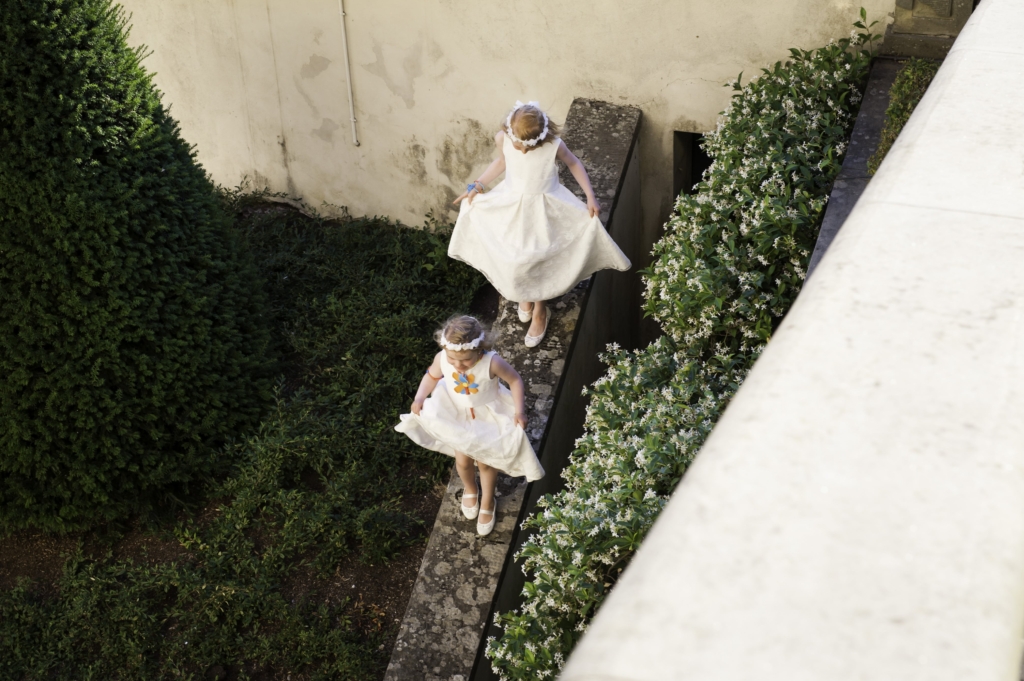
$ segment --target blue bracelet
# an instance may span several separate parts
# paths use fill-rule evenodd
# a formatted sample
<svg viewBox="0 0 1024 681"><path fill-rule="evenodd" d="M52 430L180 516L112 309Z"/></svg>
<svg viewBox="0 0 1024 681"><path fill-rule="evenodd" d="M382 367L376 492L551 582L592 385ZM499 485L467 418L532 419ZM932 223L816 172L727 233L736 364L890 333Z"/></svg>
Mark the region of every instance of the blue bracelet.
<svg viewBox="0 0 1024 681"><path fill-rule="evenodd" d="M479 183L480 182L474 182L467 185L467 193L473 191Z"/></svg>

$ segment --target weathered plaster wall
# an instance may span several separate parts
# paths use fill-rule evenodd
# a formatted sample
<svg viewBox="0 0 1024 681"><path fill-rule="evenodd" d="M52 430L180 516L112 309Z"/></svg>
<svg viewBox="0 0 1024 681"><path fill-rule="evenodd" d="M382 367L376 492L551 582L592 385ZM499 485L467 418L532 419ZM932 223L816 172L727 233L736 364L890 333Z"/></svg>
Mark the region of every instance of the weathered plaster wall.
<svg viewBox="0 0 1024 681"><path fill-rule="evenodd" d="M574 96L640 106L645 116L641 145L645 229L659 228L671 205L672 130L710 130L732 91L721 84L786 57L790 46L815 47L847 34L861 4L876 19L893 10L892 0L650 0L642 3L613 0L561 3L526 0L475 3L451 0L348 0L346 11L360 147L351 142L338 0L120 0L133 15L132 40L154 50L147 62L189 141L197 146L199 158L218 182L233 187L247 175L255 185L291 193L318 207L323 202L348 206L353 214L383 214L417 226L428 210L447 210L450 200L492 159L494 131L515 99L537 99L558 121L563 119Z"/></svg>

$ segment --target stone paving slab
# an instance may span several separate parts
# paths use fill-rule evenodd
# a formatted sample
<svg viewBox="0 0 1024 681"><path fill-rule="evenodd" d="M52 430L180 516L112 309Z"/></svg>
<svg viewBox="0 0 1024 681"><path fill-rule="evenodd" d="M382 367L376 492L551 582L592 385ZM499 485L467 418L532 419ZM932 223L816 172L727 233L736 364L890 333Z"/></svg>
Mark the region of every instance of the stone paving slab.
<svg viewBox="0 0 1024 681"><path fill-rule="evenodd" d="M488 612L508 550L526 489L525 478L499 475L497 489L497 515L495 529L486 538L476 535L476 521L466 519L459 509L463 487L454 469L427 546L384 681L465 681L473 665ZM552 315L545 340L535 349L526 348L522 340L529 325L519 322L515 303L501 299L494 328L499 332L494 350L513 365L524 379L529 420L527 435L538 454L560 380L589 279L561 297L549 302Z"/></svg>

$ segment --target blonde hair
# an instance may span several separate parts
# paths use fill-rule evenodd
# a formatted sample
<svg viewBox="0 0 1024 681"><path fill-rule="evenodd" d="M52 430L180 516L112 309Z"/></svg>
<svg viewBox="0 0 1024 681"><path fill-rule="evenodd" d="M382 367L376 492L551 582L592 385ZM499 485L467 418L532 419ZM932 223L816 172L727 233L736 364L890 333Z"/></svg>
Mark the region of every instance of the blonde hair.
<svg viewBox="0 0 1024 681"><path fill-rule="evenodd" d="M522 141L531 140L539 136L544 129L545 121L545 114L538 107L528 104L514 111L511 118L511 124L507 126L507 121L502 122L502 131L511 132ZM548 118L548 135L541 141L534 148L550 143L561 133L561 127Z"/></svg>
<svg viewBox="0 0 1024 681"><path fill-rule="evenodd" d="M436 331L434 337L436 342L441 345L442 338L453 344L459 344L471 342L484 333L484 338L476 349L482 353L493 350L494 336L491 331L486 331L481 323L474 317L467 315L455 315L448 319L441 328Z"/></svg>

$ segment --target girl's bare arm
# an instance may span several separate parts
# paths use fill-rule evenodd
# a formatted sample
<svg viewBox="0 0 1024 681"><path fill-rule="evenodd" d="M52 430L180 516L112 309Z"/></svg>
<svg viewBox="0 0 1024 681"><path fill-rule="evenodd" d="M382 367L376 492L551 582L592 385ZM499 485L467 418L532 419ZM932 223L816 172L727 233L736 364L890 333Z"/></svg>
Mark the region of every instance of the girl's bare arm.
<svg viewBox="0 0 1024 681"><path fill-rule="evenodd" d="M495 355L490 364L492 378L497 377L503 380L509 385L516 407L515 422L525 429L527 422L525 404L525 385L519 373L500 356Z"/></svg>
<svg viewBox="0 0 1024 681"><path fill-rule="evenodd" d="M434 360L422 378L411 407L411 413L419 415L425 399L429 396L443 376L442 370L440 364L440 356L440 352L435 355Z"/></svg>
<svg viewBox="0 0 1024 681"><path fill-rule="evenodd" d="M499 156L491 163L477 179L481 184L487 185L499 176L505 171L505 160L503 152L504 131L499 131L495 137L495 141ZM471 204L473 199L480 191L473 190L465 192L452 202L457 205L464 199L468 199Z"/></svg>
<svg viewBox="0 0 1024 681"><path fill-rule="evenodd" d="M556 153L556 157L565 164L584 192L587 198L587 206L590 217L594 217L598 215L600 211L600 205L594 194L589 177L582 163L567 147L563 141L559 140L559 147Z"/></svg>

